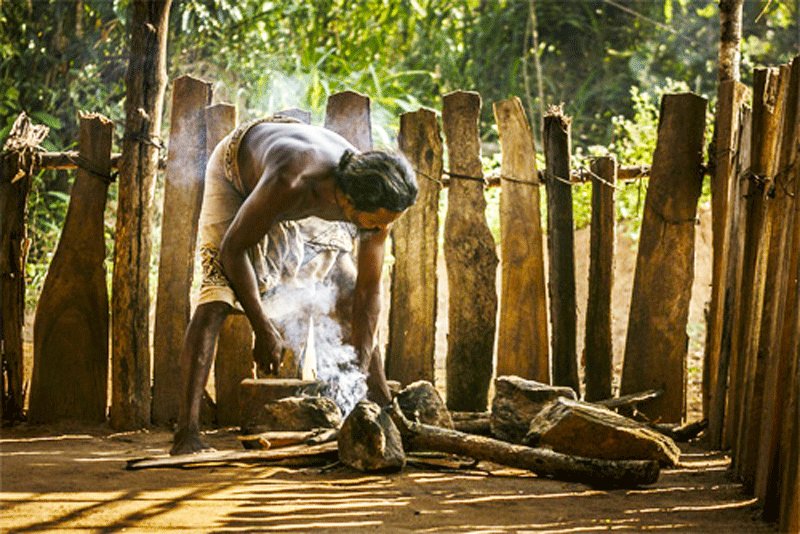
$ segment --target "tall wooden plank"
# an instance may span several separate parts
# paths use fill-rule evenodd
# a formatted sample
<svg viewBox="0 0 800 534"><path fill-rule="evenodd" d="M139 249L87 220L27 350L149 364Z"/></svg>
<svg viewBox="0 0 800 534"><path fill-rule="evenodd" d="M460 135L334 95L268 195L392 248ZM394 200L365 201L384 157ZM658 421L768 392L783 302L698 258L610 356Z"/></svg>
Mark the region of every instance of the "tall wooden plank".
<svg viewBox="0 0 800 534"><path fill-rule="evenodd" d="M728 361L721 363L724 315L729 263L731 259L731 217L734 210L737 174L735 174L737 161L741 111L748 94L747 86L732 80L721 82L719 87L715 129L715 167L711 182L712 202L713 258L708 340L703 371L704 399L704 410L709 420L709 437L713 447L721 446L724 411L724 385L720 385L719 380L727 380ZM724 372L720 370L721 365L725 367Z"/></svg>
<svg viewBox="0 0 800 534"><path fill-rule="evenodd" d="M36 311L34 326L34 365L31 389L30 420L37 422L50 422L65 419L101 422L106 420L109 350L109 306L104 263L105 257L104 214L110 178L113 123L102 115L91 114L81 116L79 138L79 165L62 234L48 271Z"/></svg>
<svg viewBox="0 0 800 534"><path fill-rule="evenodd" d="M151 242L151 211L159 154L159 141L164 92L166 87L166 53L168 16L171 0L133 0L131 20L130 58L126 78L126 118L119 172L119 189L112 289L112 385L111 424L115 429L134 429L149 425L151 404L151 359L149 325L150 300L149 285Z"/></svg>
<svg viewBox="0 0 800 534"><path fill-rule="evenodd" d="M445 224L445 238L444 249L448 273L449 301L449 322L447 365L447 405L452 411L484 411L487 405L488 389L492 374L494 336L497 311L496 272L498 262L494 241L485 219L484 185L480 157L480 143L478 126L481 104L480 95L474 92L456 91L445 96L443 106L443 122L448 151L451 183L448 192L448 209Z"/></svg>
<svg viewBox="0 0 800 534"><path fill-rule="evenodd" d="M612 397L613 355L612 332L612 301L615 237L615 186L617 179L617 165L615 157L604 157L594 160L591 165L592 174L592 208L590 242L590 259L585 340L585 378L586 388L585 397L587 401L594 401Z"/></svg>
<svg viewBox="0 0 800 534"><path fill-rule="evenodd" d="M400 148L417 172L419 191L417 201L393 226L391 235L394 261L391 283L391 306L389 312L389 338L386 357L386 373L388 378L407 384L416 380L434 381L435 334L437 299L438 217L439 199L443 163L442 158L443 149L440 130L436 115L432 110L422 109L401 115L399 143Z"/></svg>
<svg viewBox="0 0 800 534"><path fill-rule="evenodd" d="M330 96L327 104L325 122L325 128L334 131L349 141L360 151L367 151L372 149L372 136L370 112L370 101L367 96L351 91L345 91Z"/></svg>
<svg viewBox="0 0 800 534"><path fill-rule="evenodd" d="M672 423L681 422L685 411L686 360L688 345L686 330L694 269L694 240L697 206L703 178L701 169L706 100L693 93L666 95L662 99L657 142L645 205L632 297L621 388L621 395L647 389L664 389L664 395L642 407L642 411L649 417Z"/></svg>
<svg viewBox="0 0 800 534"><path fill-rule="evenodd" d="M546 163L545 179L548 203L547 217L548 231L550 318L551 322L553 381L555 385L570 386L580 395L576 349L576 300L574 254L574 232L571 183L569 184L571 147L570 130L571 119L564 115L562 108L552 108L544 118L544 148Z"/></svg>
<svg viewBox="0 0 800 534"><path fill-rule="evenodd" d="M311 124L311 112L309 111L298 108L290 108L277 112L277 114L297 119L306 124Z"/></svg>
<svg viewBox="0 0 800 534"><path fill-rule="evenodd" d="M765 517L771 520L777 519L777 507L774 500L767 500L767 494L777 491L777 480L775 473L779 452L779 437L781 433L782 412L788 392L784 390L787 378L789 354L780 352L781 335L788 305L789 271L791 234L795 222L794 198L794 166L797 160L797 133L800 90L800 61L795 60L791 66L782 66L782 80L789 80L783 110L782 136L771 201L773 205L769 223L772 227L768 261L764 308L758 352L763 376L758 387L764 392L760 410L751 412L750 428L760 423L760 431L754 434L750 450L755 457L755 494L764 505L763 510Z"/></svg>
<svg viewBox="0 0 800 534"><path fill-rule="evenodd" d="M547 312L540 205L540 182L536 171L534 138L521 101L515 97L494 104L494 114L498 128L502 154L501 173L503 177L500 204L502 283L497 354L497 375L516 375L546 383L550 382Z"/></svg>
<svg viewBox="0 0 800 534"><path fill-rule="evenodd" d="M775 175L780 137L780 125L783 94L786 84L781 83L780 71L776 68L755 70L754 77L753 129L751 169L746 208L747 212L745 246L743 263L742 310L739 348L742 359L738 372L737 396L741 399L736 417L736 439L733 458L734 467L747 486L752 489L755 466L753 455L745 450L752 438L752 432L748 424L753 406L757 403L760 409L759 399L754 399L758 394L755 383L758 370L758 350L766 285L771 230L770 215L772 204L770 197L771 185Z"/></svg>
<svg viewBox="0 0 800 534"><path fill-rule="evenodd" d="M190 296L193 277L199 215L202 201L206 163L206 133L205 110L211 99L211 83L184 75L174 81L173 88L170 138L164 187L163 212L155 321L152 419L155 424L168 424L177 420L181 389L174 386L180 382L180 367L179 356L191 312Z"/></svg>

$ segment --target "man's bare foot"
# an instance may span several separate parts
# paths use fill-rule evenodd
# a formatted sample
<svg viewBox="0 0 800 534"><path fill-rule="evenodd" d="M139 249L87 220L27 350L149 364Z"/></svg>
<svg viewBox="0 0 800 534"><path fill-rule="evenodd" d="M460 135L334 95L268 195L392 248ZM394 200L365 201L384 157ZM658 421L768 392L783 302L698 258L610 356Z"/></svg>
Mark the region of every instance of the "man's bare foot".
<svg viewBox="0 0 800 534"><path fill-rule="evenodd" d="M212 452L216 450L207 444L201 439L199 431L187 429L179 429L175 434L173 441L173 445L170 451L170 455L190 454L204 452Z"/></svg>

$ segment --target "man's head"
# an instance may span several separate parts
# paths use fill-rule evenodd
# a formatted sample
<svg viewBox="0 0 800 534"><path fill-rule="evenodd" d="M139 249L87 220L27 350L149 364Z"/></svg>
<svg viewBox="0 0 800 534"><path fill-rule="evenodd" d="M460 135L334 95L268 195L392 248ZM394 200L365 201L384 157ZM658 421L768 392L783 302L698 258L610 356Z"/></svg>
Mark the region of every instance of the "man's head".
<svg viewBox="0 0 800 534"><path fill-rule="evenodd" d="M407 160L401 155L383 151L369 151L357 154L347 149L343 155L335 172L336 184L356 210L360 212L376 212L382 208L387 211L401 213L413 204L417 199L418 188L413 170Z"/></svg>

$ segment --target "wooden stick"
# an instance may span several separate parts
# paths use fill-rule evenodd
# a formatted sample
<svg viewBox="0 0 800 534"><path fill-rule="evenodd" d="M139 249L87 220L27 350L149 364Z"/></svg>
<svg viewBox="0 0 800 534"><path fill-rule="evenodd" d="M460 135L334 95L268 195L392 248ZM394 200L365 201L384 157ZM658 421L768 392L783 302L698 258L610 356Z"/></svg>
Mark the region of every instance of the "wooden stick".
<svg viewBox="0 0 800 534"><path fill-rule="evenodd" d="M558 108L546 116L544 122L544 149L546 162L547 220L547 239L549 259L549 273L548 288L550 300L550 308L553 384L570 387L580 395L576 349L576 303L574 245L574 231L571 186L562 180L570 175L570 118L564 115L562 109Z"/></svg>
<svg viewBox="0 0 800 534"><path fill-rule="evenodd" d="M173 456L140 458L128 460L126 464L126 470L136 470L152 468L181 468L191 466L246 463L244 464L273 464L277 462L288 460L302 460L313 461L337 459L338 447L336 441L313 446L303 446L288 447L276 450L252 451L215 451Z"/></svg>
<svg viewBox="0 0 800 534"><path fill-rule="evenodd" d="M316 429L309 431L271 431L254 434L236 436L246 449L275 449L302 444L309 445L316 445L329 442L337 439L338 433L338 429Z"/></svg>
<svg viewBox="0 0 800 534"><path fill-rule="evenodd" d="M578 457L561 454L548 449L534 448L511 444L503 441L409 421L403 415L396 400L390 413L403 437L404 446L409 450L425 450L457 454L517 468L530 470L540 476L561 480L579 482L598 487L611 488L633 487L655 483L659 474L658 461L612 461Z"/></svg>
<svg viewBox="0 0 800 534"><path fill-rule="evenodd" d="M659 390L652 389L645 391L597 401L594 401L594 404L598 404L610 409L626 408L635 406L641 403L656 399L662 396L664 391L659 389Z"/></svg>
<svg viewBox="0 0 800 534"><path fill-rule="evenodd" d="M651 423L647 426L656 430L678 442L687 442L693 439L708 427L708 420L705 419L679 426L657 423Z"/></svg>

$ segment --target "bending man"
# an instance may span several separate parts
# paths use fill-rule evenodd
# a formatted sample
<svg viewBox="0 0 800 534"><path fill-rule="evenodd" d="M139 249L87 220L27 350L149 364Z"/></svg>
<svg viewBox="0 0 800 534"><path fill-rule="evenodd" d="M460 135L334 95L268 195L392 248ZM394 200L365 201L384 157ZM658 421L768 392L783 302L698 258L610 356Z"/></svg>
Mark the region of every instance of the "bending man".
<svg viewBox="0 0 800 534"><path fill-rule="evenodd" d="M417 186L412 169L402 156L380 151L359 153L348 141L331 131L278 116L241 125L218 145L209 159L200 224L200 250L203 266L203 280L198 305L189 324L180 356L183 392L172 454L195 452L208 448L199 437L200 404L212 363L218 334L226 316L235 309L241 309L247 316L255 334L253 357L262 371L278 372L284 342L260 300L263 293L299 277L314 276L337 282L351 310L350 341L356 350L361 370L367 374L368 396L381 405L391 401L377 344L377 326L380 309L380 285L385 243L391 223L416 200ZM356 235L358 255L354 263L351 252Z"/></svg>

